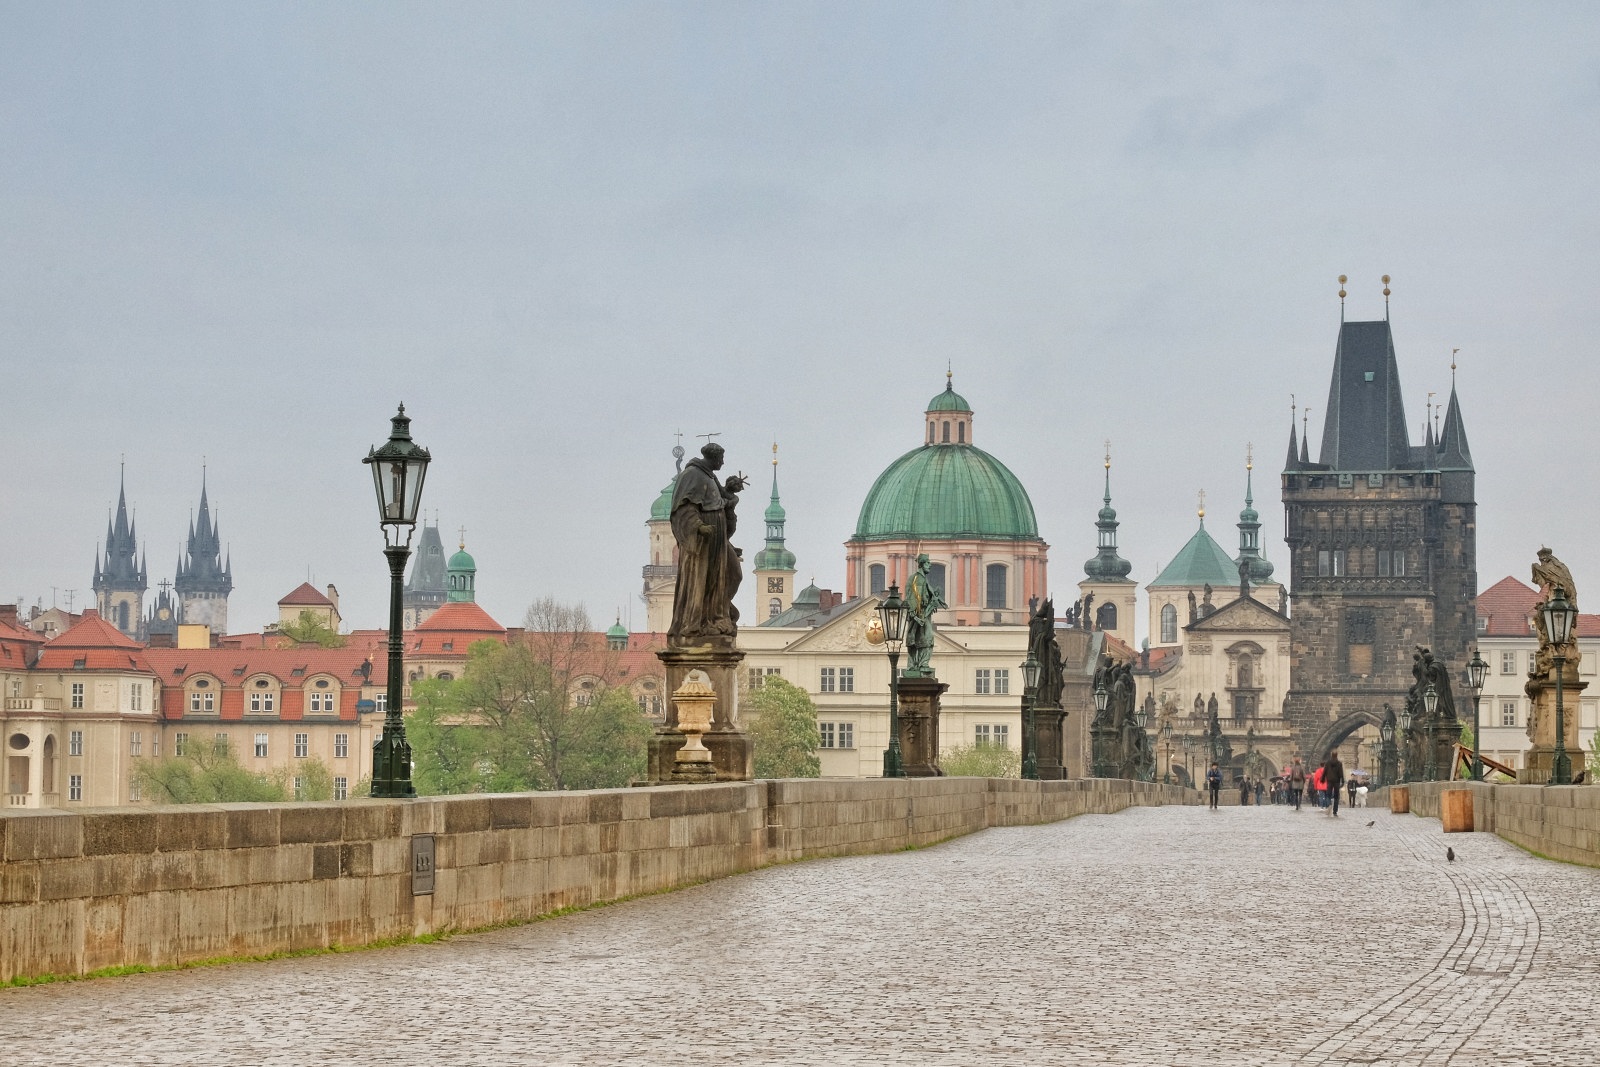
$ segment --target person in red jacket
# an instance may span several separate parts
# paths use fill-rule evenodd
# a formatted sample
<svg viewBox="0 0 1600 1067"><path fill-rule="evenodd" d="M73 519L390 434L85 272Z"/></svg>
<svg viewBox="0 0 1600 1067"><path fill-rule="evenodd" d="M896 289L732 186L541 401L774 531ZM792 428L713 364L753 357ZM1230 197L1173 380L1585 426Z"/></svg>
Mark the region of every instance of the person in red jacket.
<svg viewBox="0 0 1600 1067"><path fill-rule="evenodd" d="M1311 776L1311 796L1314 806L1321 808L1324 804L1325 776L1325 765L1321 765Z"/></svg>

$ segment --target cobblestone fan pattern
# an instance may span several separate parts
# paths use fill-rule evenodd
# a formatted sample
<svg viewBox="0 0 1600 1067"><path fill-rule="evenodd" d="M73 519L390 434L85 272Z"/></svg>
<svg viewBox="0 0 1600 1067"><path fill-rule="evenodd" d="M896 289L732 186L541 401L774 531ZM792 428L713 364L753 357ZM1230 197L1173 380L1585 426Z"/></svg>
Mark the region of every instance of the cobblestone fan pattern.
<svg viewBox="0 0 1600 1067"><path fill-rule="evenodd" d="M0 991L0 1060L7 1064L228 1064L803 1064L1496 1065L1600 1063L1598 871L1538 860L1487 834L1442 835L1435 821L1359 808L1334 819L1308 809L1167 807L1080 818L1046 826L992 830L916 852L797 863L533 925L456 938L447 943Z"/></svg>

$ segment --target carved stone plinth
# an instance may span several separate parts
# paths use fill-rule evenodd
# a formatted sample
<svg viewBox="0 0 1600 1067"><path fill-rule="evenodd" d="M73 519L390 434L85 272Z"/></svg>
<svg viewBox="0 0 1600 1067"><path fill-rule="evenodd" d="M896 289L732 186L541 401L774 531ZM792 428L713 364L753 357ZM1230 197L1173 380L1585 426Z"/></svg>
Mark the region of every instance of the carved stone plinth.
<svg viewBox="0 0 1600 1067"><path fill-rule="evenodd" d="M920 777L939 776L943 774L938 765L940 695L949 687L933 677L901 677L898 687L898 708L903 769L906 777Z"/></svg>
<svg viewBox="0 0 1600 1067"><path fill-rule="evenodd" d="M1063 759L1064 724L1067 713L1060 707L1036 707L1033 712L1038 743L1037 762L1038 779L1043 780L1061 780L1067 777ZM1025 765L1028 754L1029 742L1026 718L1024 714L1023 729L1023 756Z"/></svg>
<svg viewBox="0 0 1600 1067"><path fill-rule="evenodd" d="M1525 688L1531 699L1531 711L1528 732L1532 744L1525 754L1524 765L1517 774L1519 784L1546 784L1550 778L1555 748L1556 725L1556 684L1553 669L1548 676L1529 680ZM1574 777L1584 769L1587 753L1578 740L1580 696L1589 683L1579 679L1577 656L1565 663L1562 681L1562 699L1564 726L1564 745Z"/></svg>
<svg viewBox="0 0 1600 1067"><path fill-rule="evenodd" d="M1114 727L1107 725L1097 725L1090 728L1092 756L1091 777L1110 778L1116 777L1120 758L1120 736Z"/></svg>
<svg viewBox="0 0 1600 1067"><path fill-rule="evenodd" d="M703 744L711 753L715 781L750 781L753 777L753 744L739 726L738 707L738 672L745 653L734 649L702 649L688 650L669 648L656 653L666 669L666 687L669 694L681 688L691 671L700 670L707 676L715 693L710 730L703 735ZM648 751L647 784L659 784L683 780L674 777L678 752L685 743L684 734L679 730L677 707L669 700L666 722L656 730L650 741Z"/></svg>

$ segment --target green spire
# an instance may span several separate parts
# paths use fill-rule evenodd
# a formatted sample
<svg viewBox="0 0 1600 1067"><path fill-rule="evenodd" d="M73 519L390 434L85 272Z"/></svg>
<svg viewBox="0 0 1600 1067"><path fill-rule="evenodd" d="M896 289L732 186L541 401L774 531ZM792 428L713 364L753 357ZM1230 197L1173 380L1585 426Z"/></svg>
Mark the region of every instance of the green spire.
<svg viewBox="0 0 1600 1067"><path fill-rule="evenodd" d="M1267 582L1271 577L1275 567L1261 554L1259 513L1253 508L1253 448L1247 444L1247 481L1245 508L1241 511L1238 525L1240 541L1239 557L1235 560L1235 565L1248 564L1248 576L1251 583L1260 584Z"/></svg>
<svg viewBox="0 0 1600 1067"><path fill-rule="evenodd" d="M1102 508L1099 512L1097 521L1098 539L1097 555L1084 564L1085 573L1090 580L1109 582L1126 582L1131 571L1131 563L1118 556L1116 533L1119 524L1116 517L1116 511L1112 508L1109 484L1110 456L1110 442L1106 441L1105 462L1105 489Z"/></svg>
<svg viewBox="0 0 1600 1067"><path fill-rule="evenodd" d="M786 512L780 501L777 480L777 443L772 445L773 457L773 480L770 502L764 514L766 525L766 546L756 554L753 570L758 571L794 571L796 558L784 545L785 537Z"/></svg>

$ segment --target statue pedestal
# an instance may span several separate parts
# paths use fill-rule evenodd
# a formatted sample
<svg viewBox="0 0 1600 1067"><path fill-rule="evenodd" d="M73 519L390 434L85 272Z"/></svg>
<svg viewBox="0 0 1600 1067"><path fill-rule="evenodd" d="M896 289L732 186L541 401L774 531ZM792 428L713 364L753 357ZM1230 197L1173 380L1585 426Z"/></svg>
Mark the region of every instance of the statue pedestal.
<svg viewBox="0 0 1600 1067"><path fill-rule="evenodd" d="M898 709L903 769L906 777L921 777L940 776L944 773L938 768L940 695L949 687L932 676L926 677L902 677L898 684Z"/></svg>
<svg viewBox="0 0 1600 1067"><path fill-rule="evenodd" d="M1532 701L1528 732L1532 744L1525 754L1524 766L1518 770L1518 784L1546 784L1550 778L1555 748L1556 724L1556 682L1553 669L1547 676L1529 680L1525 688ZM1578 739L1580 696L1589 683L1579 680L1577 658L1573 657L1565 663L1562 680L1562 697L1564 728L1564 745L1574 777L1584 770L1588 754Z"/></svg>
<svg viewBox="0 0 1600 1067"><path fill-rule="evenodd" d="M1090 730L1092 750L1091 775L1098 778L1111 778L1116 776L1120 759L1120 738L1116 729L1108 725L1093 725Z"/></svg>
<svg viewBox="0 0 1600 1067"><path fill-rule="evenodd" d="M1034 724L1038 745L1036 757L1037 772L1039 780L1061 780L1067 778L1063 760L1064 722L1067 713L1059 706L1033 708ZM1025 712L1023 722L1023 759L1025 764L1030 749Z"/></svg>
<svg viewBox="0 0 1600 1067"><path fill-rule="evenodd" d="M669 648L656 653L666 669L666 690L668 694L676 693L692 670L700 670L706 674L715 693L710 730L703 735L703 744L711 753L715 781L748 781L753 779L753 744L738 725L738 670L745 654L735 649L686 649ZM674 776L677 766L676 755L687 739L678 728L677 707L669 699L665 724L657 728L648 745L647 784L660 784L684 780Z"/></svg>

